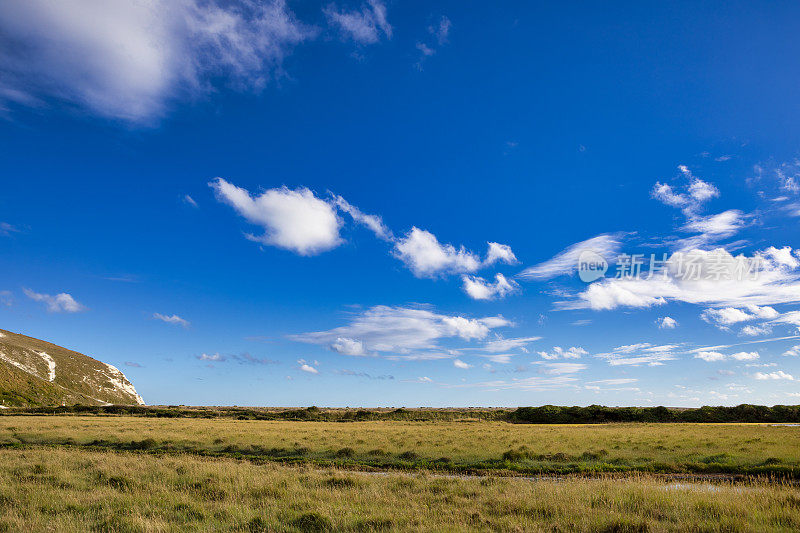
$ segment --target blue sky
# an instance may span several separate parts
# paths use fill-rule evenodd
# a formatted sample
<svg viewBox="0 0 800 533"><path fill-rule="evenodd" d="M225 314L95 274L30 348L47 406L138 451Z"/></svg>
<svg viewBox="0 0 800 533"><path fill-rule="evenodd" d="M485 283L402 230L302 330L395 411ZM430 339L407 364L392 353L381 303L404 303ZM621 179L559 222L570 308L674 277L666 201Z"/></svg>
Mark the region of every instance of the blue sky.
<svg viewBox="0 0 800 533"><path fill-rule="evenodd" d="M800 396L800 242L800 138L798 6L792 3L569 4L344 2L306 3L153 2L108 4L77 0L63 4L35 1L0 6L0 327L69 347L120 367L149 404L492 406L553 404L664 405L794 404ZM588 249L610 263L605 276L587 284L577 275L578 257ZM652 254L668 260L656 276L624 269ZM744 264L752 276L726 277Z"/></svg>

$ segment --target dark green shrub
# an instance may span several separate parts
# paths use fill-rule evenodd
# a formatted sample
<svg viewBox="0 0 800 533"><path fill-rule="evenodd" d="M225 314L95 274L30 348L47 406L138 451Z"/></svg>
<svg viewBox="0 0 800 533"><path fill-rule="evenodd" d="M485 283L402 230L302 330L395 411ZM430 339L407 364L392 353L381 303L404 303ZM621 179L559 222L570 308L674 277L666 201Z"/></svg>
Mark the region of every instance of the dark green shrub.
<svg viewBox="0 0 800 533"><path fill-rule="evenodd" d="M311 533L327 531L332 530L332 524L330 519L316 512L309 512L301 515L291 522L292 525L301 531Z"/></svg>

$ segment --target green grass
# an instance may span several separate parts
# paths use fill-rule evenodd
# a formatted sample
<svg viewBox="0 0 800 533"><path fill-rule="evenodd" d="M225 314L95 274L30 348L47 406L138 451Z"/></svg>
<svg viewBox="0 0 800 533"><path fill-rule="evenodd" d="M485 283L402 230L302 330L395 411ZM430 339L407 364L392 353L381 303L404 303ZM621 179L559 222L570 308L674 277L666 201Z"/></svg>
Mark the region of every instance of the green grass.
<svg viewBox="0 0 800 533"><path fill-rule="evenodd" d="M393 422L282 422L221 419L72 416L2 416L0 426L0 531L132 532L175 531L309 532L314 531L579 531L622 532L665 531L791 531L800 529L800 488L788 481L798 469L798 428L748 424L519 425L493 421ZM652 475L657 472L771 472L785 475L781 478L751 478L735 484L726 479L700 483ZM523 472L563 473L590 472L593 476L526 478L496 475ZM480 476L463 475L458 472L479 470Z"/></svg>
<svg viewBox="0 0 800 533"><path fill-rule="evenodd" d="M625 479L585 479L531 481L513 478L477 478L437 477L428 473L378 475L272 464L258 465L226 458L201 458L187 455L163 456L78 449L35 448L4 451L0 455L0 530L8 531L119 532L158 531L453 531L585 531L626 532L659 531L788 531L800 529L800 491L793 487L776 484L705 485L668 483L645 476Z"/></svg>
<svg viewBox="0 0 800 533"><path fill-rule="evenodd" d="M62 417L6 416L0 418L0 445L7 447L35 445L81 447L116 450L242 458L254 462L306 463L321 466L387 469L430 469L454 472L477 471L537 474L596 473L671 473L769 475L790 478L800 477L800 428L751 424L683 424L523 425L486 421L418 422L285 422L220 419L157 419L134 417Z"/></svg>

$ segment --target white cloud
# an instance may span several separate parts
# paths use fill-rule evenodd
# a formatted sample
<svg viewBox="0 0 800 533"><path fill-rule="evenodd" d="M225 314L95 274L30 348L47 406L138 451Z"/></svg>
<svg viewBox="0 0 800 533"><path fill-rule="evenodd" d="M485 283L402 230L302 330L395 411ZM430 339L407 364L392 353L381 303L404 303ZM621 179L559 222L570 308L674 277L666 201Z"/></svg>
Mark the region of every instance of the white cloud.
<svg viewBox="0 0 800 533"><path fill-rule="evenodd" d="M689 202L688 197L680 193L676 193L670 185L659 182L656 182L651 193L652 196L666 205L673 207L685 207Z"/></svg>
<svg viewBox="0 0 800 533"><path fill-rule="evenodd" d="M453 362L454 367L461 369L468 369L474 366L457 359L456 358Z"/></svg>
<svg viewBox="0 0 800 533"><path fill-rule="evenodd" d="M69 293L60 293L54 296L47 294L37 293L31 289L23 288L23 293L29 298L35 301L45 303L47 307L48 312L65 312L72 313L84 311L86 308L75 300Z"/></svg>
<svg viewBox="0 0 800 533"><path fill-rule="evenodd" d="M719 196L719 191L714 185L695 177L685 165L680 165L679 169L682 175L690 181L684 192L676 192L672 186L659 182L655 184L651 193L652 197L671 207L680 208L688 220L680 230L697 234L686 238L668 240L663 243L670 246L673 250L684 251L699 248L704 248L713 243L732 236L745 226L750 217L738 210L728 210L717 214L705 216L698 214L704 203L711 199Z"/></svg>
<svg viewBox="0 0 800 533"><path fill-rule="evenodd" d="M433 277L439 274L448 273L474 272L480 268L481 262L478 256L466 250L463 246L458 250L451 244L442 245L432 233L413 227L408 233L395 244L395 254L417 277Z"/></svg>
<svg viewBox="0 0 800 533"><path fill-rule="evenodd" d="M557 363L546 363L542 364L543 369L543 373L550 375L554 375L573 374L586 369L588 365L581 363L576 363L561 362Z"/></svg>
<svg viewBox="0 0 800 533"><path fill-rule="evenodd" d="M751 361L759 359L760 355L759 353L754 351L750 352L746 352L742 352L734 353L730 357L735 360L742 361Z"/></svg>
<svg viewBox="0 0 800 533"><path fill-rule="evenodd" d="M367 351L365 350L363 342L343 337L339 337L329 346L332 350L343 355L354 356L363 356L368 355Z"/></svg>
<svg viewBox="0 0 800 533"><path fill-rule="evenodd" d="M701 351L696 353L694 357L708 362L716 362L725 361L729 358L738 361L753 361L759 359L759 353L754 351L750 352L746 352L744 351L735 353L728 356L722 353L715 351Z"/></svg>
<svg viewBox="0 0 800 533"><path fill-rule="evenodd" d="M435 49L428 47L425 43L419 42L415 44L418 51L419 50L422 56L423 57L427 57L431 56L435 54Z"/></svg>
<svg viewBox="0 0 800 533"><path fill-rule="evenodd" d="M792 311L783 314L774 319L772 323L788 324L800 327L800 311Z"/></svg>
<svg viewBox="0 0 800 533"><path fill-rule="evenodd" d="M800 356L800 345L795 345L786 351L781 355L786 356L791 356L795 357Z"/></svg>
<svg viewBox="0 0 800 533"><path fill-rule="evenodd" d="M185 203L195 208L199 207L197 203L190 195L186 194L183 198L184 203Z"/></svg>
<svg viewBox="0 0 800 533"><path fill-rule="evenodd" d="M302 363L298 362L300 365L299 369L304 372L313 374L317 374L319 373L318 369L306 363Z"/></svg>
<svg viewBox="0 0 800 533"><path fill-rule="evenodd" d="M464 291L472 298L478 300L490 300L498 298L502 298L519 290L519 285L515 282L499 273L495 275L495 283L489 283L482 277L463 275L462 279Z"/></svg>
<svg viewBox="0 0 800 533"><path fill-rule="evenodd" d="M772 329L769 325L763 324L765 325L748 325L743 327L740 332L740 335L745 336L756 336L767 335L772 333Z"/></svg>
<svg viewBox="0 0 800 533"><path fill-rule="evenodd" d="M731 236L744 227L746 222L744 213L738 210L732 209L713 215L692 217L682 228L685 231L700 233L702 236L700 240L694 239L688 239L691 241L695 240L707 242Z"/></svg>
<svg viewBox="0 0 800 533"><path fill-rule="evenodd" d="M560 359L576 359L589 353L581 347L571 347L567 349L564 349L558 346L554 346L551 352L541 351L537 352L542 358L547 360Z"/></svg>
<svg viewBox="0 0 800 533"><path fill-rule="evenodd" d="M14 233L19 233L21 230L9 223L5 222L0 222L0 235L5 236L9 236ZM2 111L2 100L0 100L0 111Z"/></svg>
<svg viewBox="0 0 800 533"><path fill-rule="evenodd" d="M236 89L259 90L270 78L280 75L281 65L293 46L313 36L313 32L298 22L283 0L231 3L194 0L156 0L145 2L109 2L94 0L55 1L29 0L23 2L0 2L0 30L5 44L0 50L0 68L4 73L0 86L0 104L10 101L20 105L41 106L50 98L65 100L105 117L143 124L164 114L171 99L195 97L212 91L217 80L223 80Z"/></svg>
<svg viewBox="0 0 800 533"><path fill-rule="evenodd" d="M511 263L517 261L509 246L492 242L488 243L488 247L486 259L482 261L478 255L462 247L458 248L450 244L441 244L433 233L413 227L406 235L396 241L393 255L399 259L418 277L434 277L446 274L461 274L474 272L481 268L500 261Z"/></svg>
<svg viewBox="0 0 800 533"><path fill-rule="evenodd" d="M202 361L219 362L226 361L227 357L219 353L209 354L203 353L199 356L196 358Z"/></svg>
<svg viewBox="0 0 800 533"><path fill-rule="evenodd" d="M392 231L385 225L380 217L376 215L369 215L364 213L340 196L335 196L334 200L337 207L352 217L354 221L365 226L369 229L379 238L386 241L393 241L394 237Z"/></svg>
<svg viewBox="0 0 800 533"><path fill-rule="evenodd" d="M414 379L409 379L401 380L401 381L409 383L434 383L434 381L430 378L426 376L422 376Z"/></svg>
<svg viewBox="0 0 800 533"><path fill-rule="evenodd" d="M707 362L716 362L723 361L727 358L725 355L719 352L711 351L704 351L696 354L695 358L703 360Z"/></svg>
<svg viewBox="0 0 800 533"><path fill-rule="evenodd" d="M449 18L443 15L440 20L438 25L432 25L428 27L429 33L436 37L438 44L441 45L445 44L448 40L449 35L452 25L452 24Z"/></svg>
<svg viewBox="0 0 800 533"><path fill-rule="evenodd" d="M517 349L527 353L526 345L539 340L543 337L535 336L530 337L506 338L498 338L488 341L480 350L491 353L505 352Z"/></svg>
<svg viewBox="0 0 800 533"><path fill-rule="evenodd" d="M800 301L800 271L779 264L763 253L758 253L750 257L743 255L734 256L722 248L711 251L697 250L674 253L669 259L664 274L649 278L607 279L593 283L584 291L578 294L578 301L567 301L559 302L560 307L567 309L588 308L599 310L621 307L645 307L664 304L670 300L702 305L739 307L743 305L763 306Z"/></svg>
<svg viewBox="0 0 800 533"><path fill-rule="evenodd" d="M629 384L639 381L635 378L613 378L611 379L596 380L594 381L586 382L586 384L608 385L612 386L617 385Z"/></svg>
<svg viewBox="0 0 800 533"><path fill-rule="evenodd" d="M2 290L0 293L0 305L7 307L11 307L14 303L14 299L11 291L6 290Z"/></svg>
<svg viewBox="0 0 800 533"><path fill-rule="evenodd" d="M671 185L658 182L654 185L651 193L652 197L671 207L681 208L686 216L692 216L704 203L713 198L719 196L719 190L712 184L695 177L685 165L679 165L678 168L683 176L690 181L684 192L676 192Z"/></svg>
<svg viewBox="0 0 800 533"><path fill-rule="evenodd" d="M782 371L778 369L778 371L770 373L766 373L756 372L754 375L755 379L760 380L787 380L791 381L795 379L793 376Z"/></svg>
<svg viewBox="0 0 800 533"><path fill-rule="evenodd" d="M415 66L418 70L422 70L424 60L428 57L433 56L436 52L436 45L441 46L447 43L452 23L446 16L442 16L437 25L428 25L428 33L435 38L435 43L428 43L420 41L416 42L416 49L420 52L420 56Z"/></svg>
<svg viewBox="0 0 800 533"><path fill-rule="evenodd" d="M441 384L446 388L480 388L492 391L507 390L540 391L547 391L569 387L574 387L577 378L566 375L552 375L548 377L538 376L534 376L522 379L514 379L509 381L501 380L459 384L455 385L449 384Z"/></svg>
<svg viewBox="0 0 800 533"><path fill-rule="evenodd" d="M265 232L262 236L246 235L249 240L290 250L302 255L314 255L336 247L341 243L339 232L342 222L331 204L315 196L313 192L306 188L291 190L285 187L267 190L254 198L249 192L228 182L220 177L209 184L214 190L218 200L232 206L237 212L251 223L261 226Z"/></svg>
<svg viewBox="0 0 800 533"><path fill-rule="evenodd" d="M711 308L706 310L701 314L701 318L709 323L713 323L724 329L728 326L741 322L759 319L771 319L776 317L780 314L774 308L767 306L762 306L750 305L743 309L730 307L715 309Z"/></svg>
<svg viewBox="0 0 800 533"><path fill-rule="evenodd" d="M152 318L171 324L179 325L187 329L190 325L190 322L186 320L175 314L171 315L171 316L159 313L154 313Z"/></svg>
<svg viewBox="0 0 800 533"><path fill-rule="evenodd" d="M654 345L650 343L637 343L634 344L618 346L611 351L606 353L597 353L595 357L606 360L610 366L640 366L644 365L653 366L662 366L664 362L673 360L677 358L675 352L678 346L673 344L667 345Z"/></svg>
<svg viewBox="0 0 800 533"><path fill-rule="evenodd" d="M719 190L714 185L696 178L691 183L688 190L691 198L698 202L704 202L719 196Z"/></svg>
<svg viewBox="0 0 800 533"><path fill-rule="evenodd" d="M667 316L663 317L660 317L655 321L659 329L675 329L678 325L677 321L671 317Z"/></svg>
<svg viewBox="0 0 800 533"><path fill-rule="evenodd" d="M562 275L569 275L577 270L579 255L586 250L590 250L610 261L615 258L622 245L623 232L612 234L602 234L584 241L579 242L570 246L549 260L528 268L519 273L518 277L525 279L543 280L553 278Z"/></svg>
<svg viewBox="0 0 800 533"><path fill-rule="evenodd" d="M794 253L791 247L786 246L779 248L772 246L764 250L763 254L772 260L775 264L787 267L790 269L797 269L800 265L800 261L798 258L800 255L800 251L795 250Z"/></svg>
<svg viewBox="0 0 800 533"><path fill-rule="evenodd" d="M254 356L247 352L239 354L224 355L217 352L213 354L204 353L196 357L199 361L218 362L224 362L231 360L242 364L253 365L257 364L262 365L267 365L279 363L277 361L266 358L261 358Z"/></svg>
<svg viewBox="0 0 800 533"><path fill-rule="evenodd" d="M509 264L517 264L517 259L510 246L494 242L488 242L488 248L486 256L482 266L488 266L498 262Z"/></svg>
<svg viewBox="0 0 800 533"><path fill-rule="evenodd" d="M376 44L380 39L382 34L388 38L392 38L392 28L387 19L386 6L380 0L368 0L367 4L362 6L361 11L346 11L337 9L333 4L323 10L330 25L335 27L345 36L360 44Z"/></svg>
<svg viewBox="0 0 800 533"><path fill-rule="evenodd" d="M726 326L744 321L753 320L754 316L740 309L731 307L715 309L706 309L701 316L705 321L722 326Z"/></svg>
<svg viewBox="0 0 800 533"><path fill-rule="evenodd" d="M289 337L296 341L331 346L346 338L350 347L356 342L360 342L364 353L400 354L409 359L430 359L453 358L453 354L449 353L437 343L443 339L459 339L466 342L485 339L492 329L513 325L501 316L478 318L470 318L438 314L427 308L376 306L366 310L354 317L348 325L324 331L306 333Z"/></svg>

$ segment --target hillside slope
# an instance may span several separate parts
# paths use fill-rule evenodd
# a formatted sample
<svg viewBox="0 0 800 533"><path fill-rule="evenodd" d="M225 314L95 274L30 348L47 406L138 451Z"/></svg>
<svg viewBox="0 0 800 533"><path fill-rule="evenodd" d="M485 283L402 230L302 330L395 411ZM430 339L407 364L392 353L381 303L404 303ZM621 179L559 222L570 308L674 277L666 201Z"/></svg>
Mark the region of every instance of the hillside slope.
<svg viewBox="0 0 800 533"><path fill-rule="evenodd" d="M7 407L18 406L77 404L97 405L112 404L144 404L143 400L122 372L113 366L74 351L37 339L0 329L0 404Z"/></svg>

